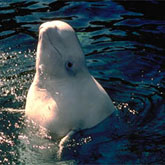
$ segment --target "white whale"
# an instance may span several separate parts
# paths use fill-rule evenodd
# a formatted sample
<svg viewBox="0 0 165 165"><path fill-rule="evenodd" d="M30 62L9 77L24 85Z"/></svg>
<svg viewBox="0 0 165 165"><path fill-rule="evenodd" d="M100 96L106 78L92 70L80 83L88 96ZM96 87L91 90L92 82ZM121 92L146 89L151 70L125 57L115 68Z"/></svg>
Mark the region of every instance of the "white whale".
<svg viewBox="0 0 165 165"><path fill-rule="evenodd" d="M25 110L26 115L33 120L33 121L46 128L51 132L56 134L57 136L62 137L66 135L70 132L93 127L99 123L112 114L115 109L113 103L108 95L102 87L90 74L85 63L85 58L75 32L71 26L64 22L60 21L50 21L42 24L39 29L39 39L37 48L36 65L36 71L34 79L28 92Z"/></svg>

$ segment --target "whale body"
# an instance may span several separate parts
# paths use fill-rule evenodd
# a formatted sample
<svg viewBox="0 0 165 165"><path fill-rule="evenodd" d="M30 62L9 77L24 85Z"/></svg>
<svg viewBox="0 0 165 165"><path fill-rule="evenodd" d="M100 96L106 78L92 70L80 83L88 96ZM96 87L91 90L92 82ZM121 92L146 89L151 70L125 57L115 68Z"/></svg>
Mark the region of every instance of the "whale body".
<svg viewBox="0 0 165 165"><path fill-rule="evenodd" d="M39 36L37 48L36 63L36 72L32 83L28 92L26 103L25 112L27 116L35 122L42 126L46 128L51 132L56 134L57 136L62 137L72 130L77 130L89 128L93 127L102 121L114 112L115 108L110 98L103 88L94 78L89 72L87 67L85 63L85 57L82 50L78 39L72 27L68 24L64 22L60 21L51 21L42 24L39 28Z"/></svg>

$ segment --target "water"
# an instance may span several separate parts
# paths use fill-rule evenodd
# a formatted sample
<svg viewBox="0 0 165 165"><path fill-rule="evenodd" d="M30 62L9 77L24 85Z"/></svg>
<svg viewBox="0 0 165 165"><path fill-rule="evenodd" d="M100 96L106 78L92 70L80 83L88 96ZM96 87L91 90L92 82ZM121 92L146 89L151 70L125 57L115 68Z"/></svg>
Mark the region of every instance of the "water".
<svg viewBox="0 0 165 165"><path fill-rule="evenodd" d="M0 1L0 71L0 164L88 164L161 164L165 163L165 145L164 141L165 135L165 109L164 105L165 77L165 15L164 11L165 3L161 1L141 1L143 2L127 1L81 1L77 2L69 1L35 1L31 0L27 1L16 0L10 1ZM47 131L42 128L38 128L34 123L30 123L24 116L23 108L24 109L27 92L33 78L35 71L35 57L39 25L43 22L57 19L65 21L75 28L85 54L87 65L91 74L99 81L109 94L118 110L118 117L112 116L95 128L78 132L68 144L61 160L57 159L58 141L53 140Z"/></svg>

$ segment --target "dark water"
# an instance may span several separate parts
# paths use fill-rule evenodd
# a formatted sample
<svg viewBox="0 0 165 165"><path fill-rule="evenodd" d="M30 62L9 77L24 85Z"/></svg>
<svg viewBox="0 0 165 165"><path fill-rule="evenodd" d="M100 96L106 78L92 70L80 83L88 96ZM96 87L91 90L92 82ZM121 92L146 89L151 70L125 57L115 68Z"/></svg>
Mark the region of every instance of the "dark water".
<svg viewBox="0 0 165 165"><path fill-rule="evenodd" d="M136 2L137 1L81 1L77 2L73 1L53 1L49 0L43 1L33 0L25 1L21 0L5 1L0 1L0 164L97 164L165 164L165 104L165 55L165 2L153 0ZM40 130L34 125L29 123L25 118L22 109L24 109L27 92L35 72L35 56L39 25L43 22L56 19L63 20L73 26L79 38L86 57L86 62L91 74L102 84L111 97L118 110L118 119L112 116L97 127L93 129L80 132L74 136L74 141L71 141L66 148L62 160L58 160L56 155L57 149L57 143L51 139L45 131Z"/></svg>

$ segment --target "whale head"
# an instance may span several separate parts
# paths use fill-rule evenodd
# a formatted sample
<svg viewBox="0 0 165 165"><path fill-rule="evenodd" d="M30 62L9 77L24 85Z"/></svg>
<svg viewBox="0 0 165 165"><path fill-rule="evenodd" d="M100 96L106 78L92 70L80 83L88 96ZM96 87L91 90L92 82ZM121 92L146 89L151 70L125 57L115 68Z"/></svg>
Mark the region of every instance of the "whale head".
<svg viewBox="0 0 165 165"><path fill-rule="evenodd" d="M86 68L85 63L85 58L81 48L80 44L73 28L68 24L64 22L60 21L50 21L52 22L47 22L42 24L39 28L39 36L37 50L36 69L36 73L39 75L40 79L55 78L57 79L63 77L67 78L65 77L73 76L82 71Z"/></svg>

